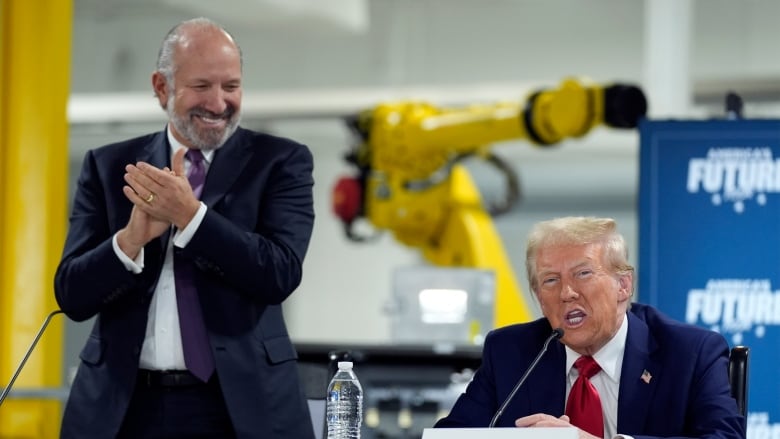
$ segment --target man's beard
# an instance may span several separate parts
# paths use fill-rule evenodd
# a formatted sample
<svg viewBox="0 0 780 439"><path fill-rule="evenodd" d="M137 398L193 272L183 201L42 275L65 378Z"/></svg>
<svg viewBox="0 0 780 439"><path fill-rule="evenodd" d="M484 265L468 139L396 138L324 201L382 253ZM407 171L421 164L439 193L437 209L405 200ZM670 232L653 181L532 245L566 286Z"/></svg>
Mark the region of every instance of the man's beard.
<svg viewBox="0 0 780 439"><path fill-rule="evenodd" d="M236 130L240 121L240 112L237 112L233 106L228 106L224 112L220 114L216 114L201 107L196 107L187 111L184 117L177 115L174 110L175 105L175 100L172 95L168 102L166 111L173 126L191 145L194 149L209 150L220 148ZM199 128L192 119L199 116L203 116L209 119L225 119L227 122L224 128Z"/></svg>

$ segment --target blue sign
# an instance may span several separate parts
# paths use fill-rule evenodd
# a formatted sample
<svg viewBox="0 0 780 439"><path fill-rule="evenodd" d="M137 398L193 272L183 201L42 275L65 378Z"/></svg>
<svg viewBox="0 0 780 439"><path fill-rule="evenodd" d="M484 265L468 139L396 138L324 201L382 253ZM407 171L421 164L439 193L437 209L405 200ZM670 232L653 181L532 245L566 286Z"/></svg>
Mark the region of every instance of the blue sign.
<svg viewBox="0 0 780 439"><path fill-rule="evenodd" d="M646 121L641 122L638 295L641 301L655 306L676 319L715 330L723 334L732 346L743 345L750 347L748 397L748 439L773 437L780 428L780 120Z"/></svg>

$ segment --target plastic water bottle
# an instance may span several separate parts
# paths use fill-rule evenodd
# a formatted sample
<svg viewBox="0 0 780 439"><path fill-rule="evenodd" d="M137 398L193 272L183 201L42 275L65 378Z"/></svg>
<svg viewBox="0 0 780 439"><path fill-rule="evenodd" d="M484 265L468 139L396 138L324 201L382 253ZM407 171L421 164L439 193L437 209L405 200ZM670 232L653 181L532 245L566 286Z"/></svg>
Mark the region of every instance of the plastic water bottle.
<svg viewBox="0 0 780 439"><path fill-rule="evenodd" d="M328 387L327 406L326 412L328 432L327 439L359 439L362 421L363 401L363 392L362 387L352 369L353 362L338 362L338 370L332 379Z"/></svg>

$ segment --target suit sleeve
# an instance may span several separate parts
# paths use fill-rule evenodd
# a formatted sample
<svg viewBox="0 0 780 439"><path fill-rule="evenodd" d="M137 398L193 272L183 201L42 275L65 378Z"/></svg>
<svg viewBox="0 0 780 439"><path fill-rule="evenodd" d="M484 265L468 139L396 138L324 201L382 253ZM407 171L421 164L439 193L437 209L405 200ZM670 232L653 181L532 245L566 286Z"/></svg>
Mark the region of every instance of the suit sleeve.
<svg viewBox="0 0 780 439"><path fill-rule="evenodd" d="M126 269L114 252L111 241L112 236L108 223L105 188L101 182L94 155L91 150L85 156L78 182L70 219L70 226L61 261L57 269L54 281L55 297L61 309L73 320L82 321L94 316L105 307L127 296L138 284L143 275L135 275Z"/></svg>
<svg viewBox="0 0 780 439"><path fill-rule="evenodd" d="M220 214L218 209L209 209L201 224L184 251L190 254L198 267L213 278L260 303L275 304L283 302L300 284L302 277L302 266L312 232L314 217L312 189L313 185L313 158L307 147L294 143L273 165L270 177L263 187L256 229L252 231L243 230L228 218Z"/></svg>

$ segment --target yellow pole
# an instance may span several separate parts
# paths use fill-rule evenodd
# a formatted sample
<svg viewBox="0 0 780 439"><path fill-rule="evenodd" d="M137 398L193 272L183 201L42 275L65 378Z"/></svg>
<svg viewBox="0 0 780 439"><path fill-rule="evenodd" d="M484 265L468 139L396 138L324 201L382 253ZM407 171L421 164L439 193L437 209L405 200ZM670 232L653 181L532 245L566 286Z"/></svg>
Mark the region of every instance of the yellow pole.
<svg viewBox="0 0 780 439"><path fill-rule="evenodd" d="M0 0L0 116L0 387L5 386L21 360L47 314L56 308L52 290L53 278L66 232L68 186L67 181L68 158L66 109L69 90L72 18L72 0ZM46 398L16 399L13 390L0 409L0 438L58 438L62 403ZM62 319L57 316L47 330L14 386L14 390L35 389L55 389L62 386Z"/></svg>

